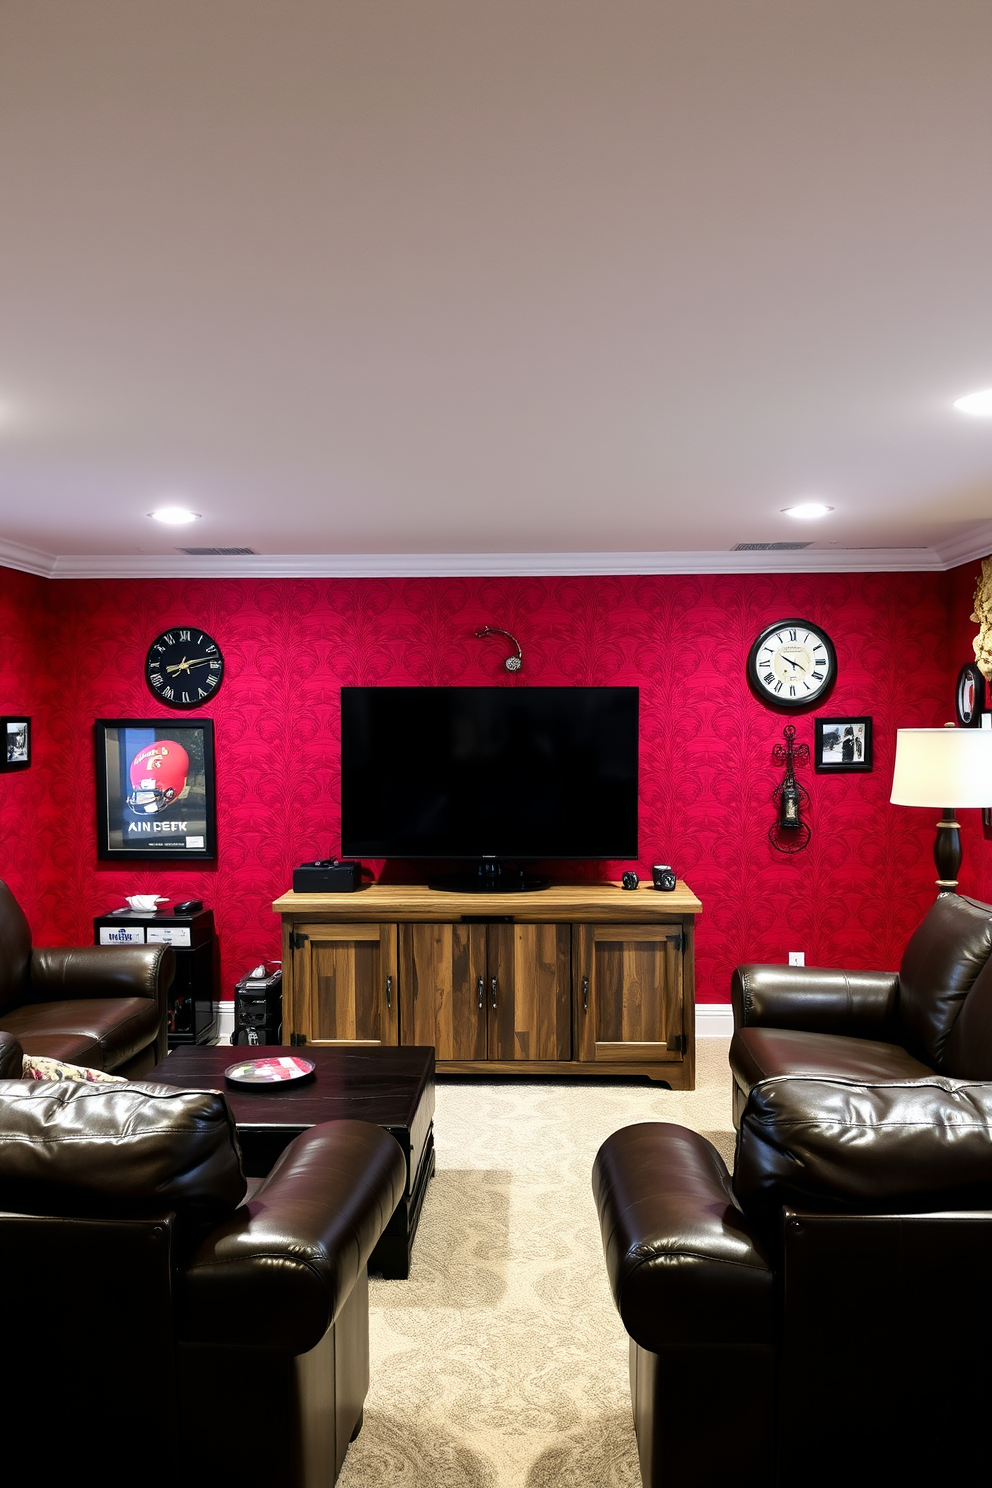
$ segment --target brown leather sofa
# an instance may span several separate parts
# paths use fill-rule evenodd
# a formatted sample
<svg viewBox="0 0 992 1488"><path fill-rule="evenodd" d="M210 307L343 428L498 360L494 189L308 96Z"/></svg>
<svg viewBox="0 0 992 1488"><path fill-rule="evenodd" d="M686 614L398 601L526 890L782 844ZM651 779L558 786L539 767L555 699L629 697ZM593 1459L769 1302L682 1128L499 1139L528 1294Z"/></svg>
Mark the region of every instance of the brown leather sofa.
<svg viewBox="0 0 992 1488"><path fill-rule="evenodd" d="M0 1031L15 1036L28 1054L95 1068L134 1079L154 1067L167 1053L167 996L175 971L175 955L170 946L91 946L64 948L33 948L28 922L7 884L0 880Z"/></svg>
<svg viewBox="0 0 992 1488"><path fill-rule="evenodd" d="M754 1086L740 1122L734 1178L706 1138L677 1126L651 1122L616 1132L597 1154L593 1180L610 1284L630 1341L631 1393L643 1488L819 1488L953 1484L987 1480L988 1343L992 1321L992 1085L930 1074L900 1081L779 1076Z"/></svg>
<svg viewBox="0 0 992 1488"><path fill-rule="evenodd" d="M4 1275L4 1472L12 1482L56 1478L90 1483L123 1477L152 1487L237 1484L243 1488L330 1488L359 1427L369 1380L367 1259L404 1189L405 1163L398 1143L378 1126L353 1120L320 1124L295 1139L248 1195L234 1125L222 1095L155 1085L21 1081L0 1081L0 1274Z"/></svg>
<svg viewBox="0 0 992 1488"><path fill-rule="evenodd" d="M898 972L852 971L745 964L733 972L731 990L735 1027L729 1058L733 1075L734 1122L738 1124L751 1089L762 1080L783 1075L834 1076L855 1080L918 1079L936 1072L958 1078L992 1079L992 906L954 893L941 893L908 943Z"/></svg>

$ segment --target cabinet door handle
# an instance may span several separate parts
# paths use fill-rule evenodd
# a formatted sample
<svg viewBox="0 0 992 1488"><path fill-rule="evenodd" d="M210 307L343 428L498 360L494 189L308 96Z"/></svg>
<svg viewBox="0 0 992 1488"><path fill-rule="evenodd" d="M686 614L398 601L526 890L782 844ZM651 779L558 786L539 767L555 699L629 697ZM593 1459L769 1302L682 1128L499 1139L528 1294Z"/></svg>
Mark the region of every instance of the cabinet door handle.
<svg viewBox="0 0 992 1488"><path fill-rule="evenodd" d="M483 1010L484 994L484 978L481 974L477 980L478 1009Z"/></svg>
<svg viewBox="0 0 992 1488"><path fill-rule="evenodd" d="M491 981L492 1007L495 1011L497 1008L497 999L498 985L497 976L492 976Z"/></svg>
<svg viewBox="0 0 992 1488"><path fill-rule="evenodd" d="M583 1011L587 1013L588 1009L589 980L589 976L582 976L582 983L583 1005Z"/></svg>
<svg viewBox="0 0 992 1488"><path fill-rule="evenodd" d="M392 1003L391 1000L392 988L393 980L392 975L387 975L385 985L387 1009L391 1010Z"/></svg>

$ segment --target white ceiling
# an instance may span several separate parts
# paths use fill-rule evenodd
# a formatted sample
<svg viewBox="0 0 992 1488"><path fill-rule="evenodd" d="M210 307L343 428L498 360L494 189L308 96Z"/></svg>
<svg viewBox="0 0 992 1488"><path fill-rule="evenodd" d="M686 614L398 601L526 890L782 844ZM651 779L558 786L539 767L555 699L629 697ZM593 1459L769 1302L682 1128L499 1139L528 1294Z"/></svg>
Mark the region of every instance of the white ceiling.
<svg viewBox="0 0 992 1488"><path fill-rule="evenodd" d="M177 545L243 545L257 550L256 571L408 571L468 567L942 567L992 549L992 420L968 420L950 407L957 395L992 385L992 6L985 0L142 0L0 0L0 558L52 573L198 571ZM837 509L814 529L781 515L780 507L815 494ZM168 498L203 513L194 527L165 530L145 515ZM729 557L733 544L812 539L806 554Z"/></svg>

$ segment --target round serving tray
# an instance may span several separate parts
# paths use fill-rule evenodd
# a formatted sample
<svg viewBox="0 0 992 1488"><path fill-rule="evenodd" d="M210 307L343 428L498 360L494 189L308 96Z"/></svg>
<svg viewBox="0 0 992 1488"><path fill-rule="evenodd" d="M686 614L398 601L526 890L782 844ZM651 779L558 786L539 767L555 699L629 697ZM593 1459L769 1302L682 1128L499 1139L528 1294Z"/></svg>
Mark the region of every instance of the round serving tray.
<svg viewBox="0 0 992 1488"><path fill-rule="evenodd" d="M269 1056L264 1058L238 1062L224 1070L225 1078L232 1084L243 1087L277 1087L286 1083L312 1078L315 1068L314 1063L298 1056Z"/></svg>

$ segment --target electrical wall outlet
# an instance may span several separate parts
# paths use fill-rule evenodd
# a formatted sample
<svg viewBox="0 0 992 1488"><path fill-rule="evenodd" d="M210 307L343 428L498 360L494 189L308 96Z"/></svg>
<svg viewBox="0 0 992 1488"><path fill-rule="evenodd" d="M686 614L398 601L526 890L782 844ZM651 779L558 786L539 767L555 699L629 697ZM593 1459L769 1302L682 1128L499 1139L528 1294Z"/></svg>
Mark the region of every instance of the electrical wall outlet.
<svg viewBox="0 0 992 1488"><path fill-rule="evenodd" d="M805 965L805 953L801 951L790 951L788 954L788 964L791 966L797 966L801 967Z"/></svg>

